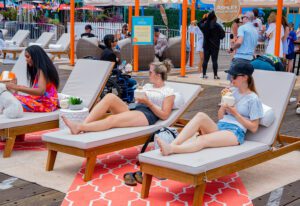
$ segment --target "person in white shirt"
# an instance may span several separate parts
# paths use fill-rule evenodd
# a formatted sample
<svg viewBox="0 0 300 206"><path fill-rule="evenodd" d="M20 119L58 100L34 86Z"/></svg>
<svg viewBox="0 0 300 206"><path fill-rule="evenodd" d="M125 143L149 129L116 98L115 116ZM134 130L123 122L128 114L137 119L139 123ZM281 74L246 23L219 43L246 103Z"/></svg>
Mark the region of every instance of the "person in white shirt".
<svg viewBox="0 0 300 206"><path fill-rule="evenodd" d="M72 134L78 134L82 132L94 132L107 130L113 128L131 127L152 125L156 123L159 119L164 120L168 119L172 111L174 103L175 95L173 89L165 85L165 81L167 80L167 73L171 70L172 64L168 59L163 62L154 62L150 64L149 77L150 84L145 85L143 89L146 94L144 97L136 98L137 103L135 108L129 109L128 105L115 95L111 93L107 94L92 110L86 119L81 123L73 122L65 117L61 117L70 130ZM108 112L112 114L105 118L107 112Z"/></svg>
<svg viewBox="0 0 300 206"><path fill-rule="evenodd" d="M202 32L198 26L197 27L197 22L196 20L192 22L188 29L188 32L191 33L195 34L197 37L196 53L197 51L199 54L200 59L198 65L198 69L201 74L202 70L202 66L204 57L203 46L203 41L204 37Z"/></svg>
<svg viewBox="0 0 300 206"><path fill-rule="evenodd" d="M266 32L266 36L269 40L267 48L265 53L268 54L275 55L275 45L276 27L276 13L274 12L272 12L269 17L268 20L269 26ZM281 26L280 43L280 48L279 57L283 57L283 48L282 39L284 35L284 29L282 25Z"/></svg>
<svg viewBox="0 0 300 206"><path fill-rule="evenodd" d="M154 44L155 56L160 60L158 61L162 61L166 58L164 56L164 51L167 49L168 45L168 41L166 36L161 33L160 34L159 28L156 27L154 30Z"/></svg>
<svg viewBox="0 0 300 206"><path fill-rule="evenodd" d="M258 41L262 41L263 37L263 33L262 22L259 18L259 10L256 8L255 7L252 11L254 15L254 17L253 24L257 30L259 37L258 36Z"/></svg>

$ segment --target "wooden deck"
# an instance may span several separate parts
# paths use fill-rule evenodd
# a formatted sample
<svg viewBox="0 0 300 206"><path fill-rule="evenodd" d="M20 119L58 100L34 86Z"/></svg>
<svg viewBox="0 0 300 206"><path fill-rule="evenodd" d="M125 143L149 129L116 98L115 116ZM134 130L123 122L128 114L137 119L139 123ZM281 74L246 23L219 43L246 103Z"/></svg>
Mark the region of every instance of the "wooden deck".
<svg viewBox="0 0 300 206"><path fill-rule="evenodd" d="M0 173L0 205L3 206L40 206L44 205L51 206L60 206L65 194L48 188L43 187L39 185L32 183L19 179L14 178L4 174Z"/></svg>

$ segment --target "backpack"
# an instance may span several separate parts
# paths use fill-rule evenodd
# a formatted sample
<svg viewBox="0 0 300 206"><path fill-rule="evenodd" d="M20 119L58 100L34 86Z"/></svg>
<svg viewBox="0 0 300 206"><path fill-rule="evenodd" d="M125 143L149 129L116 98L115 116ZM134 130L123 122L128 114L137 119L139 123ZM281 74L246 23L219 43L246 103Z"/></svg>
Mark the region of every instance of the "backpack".
<svg viewBox="0 0 300 206"><path fill-rule="evenodd" d="M159 147L155 138L155 136L158 136L167 143L170 143L177 137L178 133L177 129L176 128L168 127L164 127L159 130L155 132L147 139L142 148L140 153L144 153L146 150L150 142L154 142L154 148L156 149L160 148ZM138 165L139 165L139 162L135 163Z"/></svg>

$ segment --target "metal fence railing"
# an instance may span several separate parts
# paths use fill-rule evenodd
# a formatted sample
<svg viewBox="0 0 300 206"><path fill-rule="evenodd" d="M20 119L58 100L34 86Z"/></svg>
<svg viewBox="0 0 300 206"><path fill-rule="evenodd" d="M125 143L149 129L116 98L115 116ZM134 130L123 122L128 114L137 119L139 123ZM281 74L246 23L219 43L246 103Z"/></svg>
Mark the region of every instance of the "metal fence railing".
<svg viewBox="0 0 300 206"><path fill-rule="evenodd" d="M100 41L103 40L104 36L108 34L116 34L121 32L122 25L126 23L119 23L101 22L75 22L75 33L76 39L79 39L82 33L86 32L85 31L84 29L85 25L90 24L92 27L92 33L96 35ZM70 24L68 21L68 25L67 26L69 32L70 30Z"/></svg>
<svg viewBox="0 0 300 206"><path fill-rule="evenodd" d="M65 31L64 26L60 25L49 24L39 23L18 22L16 21L7 21L5 22L1 22L0 27L8 30L6 37L10 38L14 36L15 33L19 30L29 30L29 39L33 40L38 39L40 35L44 32L52 32L54 33L54 37L53 40L56 41Z"/></svg>

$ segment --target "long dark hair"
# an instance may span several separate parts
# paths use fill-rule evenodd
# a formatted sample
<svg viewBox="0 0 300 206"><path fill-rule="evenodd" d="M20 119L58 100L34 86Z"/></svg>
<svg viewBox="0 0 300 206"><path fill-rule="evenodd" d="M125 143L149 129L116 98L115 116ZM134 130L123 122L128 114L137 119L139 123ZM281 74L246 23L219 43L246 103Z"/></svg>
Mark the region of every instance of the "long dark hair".
<svg viewBox="0 0 300 206"><path fill-rule="evenodd" d="M50 59L46 53L41 47L36 45L32 45L32 46L27 47L25 51L29 54L32 60L33 65L31 66L30 67L27 63L27 77L30 82L31 87L32 86L37 74L40 69L43 73L45 77L47 82L50 82L54 84L57 89L59 86L59 76L57 71L53 63Z"/></svg>
<svg viewBox="0 0 300 206"><path fill-rule="evenodd" d="M253 76L249 76L248 74L248 81L247 79L248 87L249 89L253 92L257 94L258 94L256 89Z"/></svg>
<svg viewBox="0 0 300 206"><path fill-rule="evenodd" d="M105 35L103 40L106 47L110 49L112 48L112 44L115 40L114 35L110 34L106 35Z"/></svg>

